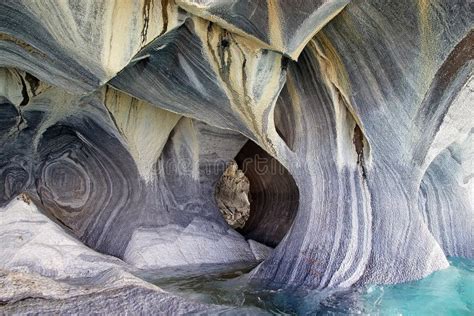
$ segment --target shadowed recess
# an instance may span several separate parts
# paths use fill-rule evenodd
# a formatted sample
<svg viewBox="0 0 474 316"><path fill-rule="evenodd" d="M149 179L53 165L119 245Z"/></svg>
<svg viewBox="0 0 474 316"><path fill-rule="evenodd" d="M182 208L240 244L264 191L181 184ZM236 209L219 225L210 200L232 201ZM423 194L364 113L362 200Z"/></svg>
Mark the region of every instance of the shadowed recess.
<svg viewBox="0 0 474 316"><path fill-rule="evenodd" d="M249 140L236 157L235 159L239 167L244 173L249 180L250 184L249 196L250 200L250 215L244 227L238 231L248 239L252 239L270 246L275 247L283 238L290 228L297 212L299 200L299 192L296 184L293 178L288 171L275 159L253 142Z"/></svg>
<svg viewBox="0 0 474 316"><path fill-rule="evenodd" d="M120 238L116 235L109 237L115 239L113 245L108 241L104 241L117 215L130 208L130 203L138 205L134 197L139 195L140 187L136 177L126 175L137 174L130 159L117 141L113 141L103 130L92 122L84 118L84 128L58 124L48 129L43 135L39 148L39 158L41 162L36 166L36 191L39 202L33 194L33 199L37 205L41 204L44 210L73 231L74 235L87 245L102 252L120 256L123 240L127 240L125 231L120 231ZM93 135L107 139L101 147ZM111 153L116 153L118 158L110 159L106 157L116 157Z"/></svg>

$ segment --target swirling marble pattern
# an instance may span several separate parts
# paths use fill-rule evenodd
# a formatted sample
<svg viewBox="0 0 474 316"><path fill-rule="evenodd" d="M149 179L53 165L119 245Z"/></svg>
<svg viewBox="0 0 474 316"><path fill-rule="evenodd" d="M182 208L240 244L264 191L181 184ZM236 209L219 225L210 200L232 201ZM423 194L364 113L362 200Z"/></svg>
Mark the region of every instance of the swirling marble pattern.
<svg viewBox="0 0 474 316"><path fill-rule="evenodd" d="M15 67L29 72L45 81L75 93L90 92L110 79L127 64L138 51L155 38L180 25L184 19L173 1L156 2L148 0L132 1L100 1L90 0L71 3L64 1L25 1L7 0L0 3L0 10L2 14L0 21L0 66Z"/></svg>
<svg viewBox="0 0 474 316"><path fill-rule="evenodd" d="M419 206L423 213L423 217L433 235L447 255L470 258L474 257L474 247L474 219L472 215L474 202L472 193L473 189L472 165L473 157L473 135L472 131L464 141L454 143L440 153L431 164L427 170L420 185L419 198Z"/></svg>
<svg viewBox="0 0 474 316"><path fill-rule="evenodd" d="M67 314L79 311L94 313L98 311L105 311L121 313L191 313L210 312L215 313L235 311L233 307L225 307L188 302L182 298L166 293L159 288L132 275L135 268L127 265L119 259L95 252L68 234L59 226L40 213L32 201L26 195L22 195L4 208L0 208L0 241L2 245L0 254L0 312L8 314L12 313L19 314L35 312L40 314L53 313ZM236 311L240 313L262 313L251 308L241 308Z"/></svg>
<svg viewBox="0 0 474 316"><path fill-rule="evenodd" d="M231 33L215 24L198 18L193 18L180 28L166 36L160 37L136 57L137 62L124 69L111 83L116 88L159 107L191 117L217 127L233 129L258 142L268 151L275 152L277 144L271 143L269 135L276 134L271 118L275 100L284 82L286 59L281 55L271 51L263 50L235 34ZM149 86L146 90L142 89L143 85ZM175 65L171 69L168 65Z"/></svg>
<svg viewBox="0 0 474 316"><path fill-rule="evenodd" d="M319 58L317 43L312 41L301 56L298 64L290 64L287 84L280 95L278 107L297 113L292 124L296 138L292 146L295 157L287 162L289 173L294 177L299 193L299 202L296 217L288 233L273 253L252 275L257 279L271 279L275 282L294 284L306 284L323 288L329 286L346 286L360 278L365 269L370 252L372 239L372 219L370 197L366 182L364 159L368 153L362 151L366 141L358 130L358 126L345 106L343 101L328 82L303 79L321 76L323 64ZM315 128L318 132L306 133Z"/></svg>
<svg viewBox="0 0 474 316"><path fill-rule="evenodd" d="M247 0L234 2L230 1L206 0L177 0L178 4L189 12L213 22L235 33L245 36L265 48L277 51L296 59L299 55L308 41L331 19L340 12L349 1L345 0L326 1L322 0L307 0L295 2L281 0L273 1L251 1ZM293 11L295 7L299 8Z"/></svg>
<svg viewBox="0 0 474 316"><path fill-rule="evenodd" d="M104 255L94 251L69 234L59 225L50 221L47 216L41 213L33 202L26 195L22 194L9 203L6 207L0 208L1 220L0 240L2 244L0 264L2 268L14 271L31 273L60 279L75 278L89 278L111 269L127 269L122 261L114 257Z"/></svg>
<svg viewBox="0 0 474 316"><path fill-rule="evenodd" d="M474 8L471 0L372 0L281 1L148 0L132 1L7 1L0 2L0 174L0 242L0 285L9 291L0 295L0 312L50 311L59 307L63 313L84 311L217 312L223 308L184 301L128 274L165 273L193 267L260 263L248 276L249 281L273 287L329 288L378 283L395 283L421 278L448 265L447 256L473 257L474 198L472 157ZM216 186L229 162L235 158L249 180L250 218L237 232L224 221L215 199ZM278 166L277 174L260 171L257 156L265 158L264 166ZM14 279L31 285L22 290L3 281ZM71 277L77 284L62 282Z"/></svg>
<svg viewBox="0 0 474 316"><path fill-rule="evenodd" d="M152 268L177 267L185 265L255 262L256 260L244 238L229 227L221 215L214 198L214 187L224 171L227 163L246 139L233 132L221 130L187 118L182 118L173 131L157 164L157 180L150 192L149 202L156 211L150 213L150 208L145 208L140 218L140 224L135 228L124 255L124 260L142 268Z"/></svg>
<svg viewBox="0 0 474 316"><path fill-rule="evenodd" d="M28 103L20 107L25 128L18 131L19 113L11 103L5 103L2 119L7 123L4 148L15 147L2 154L3 165L0 173L4 179L1 192L5 204L21 192L26 192L41 209L87 245L102 252L133 262L136 266L157 268L190 264L211 263L256 262L250 247L243 237L231 230L220 216L213 195L214 187L228 160L235 156L245 140L242 136L187 119L180 120L180 116L157 108L107 87L85 97L72 95L52 86L42 94L28 98ZM159 252L146 258L139 254L147 245L135 243L135 239L144 229L149 236L159 235L173 227L176 235L192 240L201 236L206 243L206 252L195 249L183 258L174 256L183 253L179 246L170 244L169 255L164 258ZM160 130L149 136L158 125ZM181 247L190 247L186 241ZM202 230L208 233L202 237ZM189 196L196 196L190 201ZM228 255L222 256L224 250Z"/></svg>
<svg viewBox="0 0 474 316"><path fill-rule="evenodd" d="M468 4L460 0L455 14L442 2L420 4L421 8L408 1L403 8L408 14L403 15L408 20L400 22L400 7L397 2L353 2L317 35L300 58L299 63L289 70L286 88L279 98L296 108L297 119L312 123L312 126L297 121L292 126L305 126L300 135L313 134L306 131L316 128L311 140L321 135L320 144L311 151L311 143L294 144L297 155L305 157L299 166L311 166L298 182L298 172L289 168L300 189L300 208L303 207L306 195L308 211L299 210L295 223L281 246L255 273L255 278L280 279L283 284L307 282L320 287L339 285L347 286L353 283L393 283L413 278L420 278L435 270L448 266L443 252L418 209L417 194L423 174L422 169L428 151L438 133L442 133L443 119L459 91L471 76L472 63L467 43L472 43L469 25L472 25L472 11ZM454 26L449 31L435 21L445 19ZM429 47L437 47L436 53L430 55L428 67L426 54L431 53ZM325 111L310 118L310 111ZM416 38L402 37L403 34L417 34ZM469 239L459 238L458 243L469 243ZM333 142L325 151L321 144ZM293 138L306 139L298 135L298 127ZM408 13L408 10L416 10L417 15ZM290 260L286 259L290 253L295 256Z"/></svg>

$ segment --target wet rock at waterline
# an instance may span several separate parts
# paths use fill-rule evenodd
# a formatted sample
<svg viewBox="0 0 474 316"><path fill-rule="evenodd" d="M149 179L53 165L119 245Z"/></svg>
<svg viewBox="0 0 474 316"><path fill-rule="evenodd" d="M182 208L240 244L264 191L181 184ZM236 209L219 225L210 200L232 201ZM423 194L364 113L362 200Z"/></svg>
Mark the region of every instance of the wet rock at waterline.
<svg viewBox="0 0 474 316"><path fill-rule="evenodd" d="M222 311L221 307L176 298L131 274L156 273L225 265L254 268L242 278L258 286L324 289L364 284L387 284L419 279L448 266L447 256L473 257L474 225L473 105L474 5L468 0L301 1L301 8L278 1L259 2L237 1L99 1L4 1L0 2L0 192L0 284L5 290L0 298L0 309L7 312L48 311L61 307L63 312L116 311L184 312ZM12 286L24 282L34 284L23 288ZM140 303L144 297L150 298L150 303Z"/></svg>

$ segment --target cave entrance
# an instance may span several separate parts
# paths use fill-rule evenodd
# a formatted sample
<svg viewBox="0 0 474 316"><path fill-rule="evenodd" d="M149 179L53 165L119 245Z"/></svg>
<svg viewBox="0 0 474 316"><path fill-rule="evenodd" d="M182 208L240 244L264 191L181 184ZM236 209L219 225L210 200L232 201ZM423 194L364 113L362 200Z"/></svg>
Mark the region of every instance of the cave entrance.
<svg viewBox="0 0 474 316"><path fill-rule="evenodd" d="M251 239L271 247L276 247L291 227L298 208L299 194L297 186L293 178L286 168L281 165L277 160L268 154L250 139L242 148L235 158L235 162L229 164L216 188L216 196L219 207L227 222L247 239Z"/></svg>

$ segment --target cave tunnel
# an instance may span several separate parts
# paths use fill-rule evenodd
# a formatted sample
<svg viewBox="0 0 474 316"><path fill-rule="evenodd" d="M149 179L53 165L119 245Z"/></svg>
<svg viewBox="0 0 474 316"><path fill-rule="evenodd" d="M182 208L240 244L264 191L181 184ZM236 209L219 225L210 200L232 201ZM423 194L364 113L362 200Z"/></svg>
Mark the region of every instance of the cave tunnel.
<svg viewBox="0 0 474 316"><path fill-rule="evenodd" d="M243 227L236 230L247 239L251 239L259 242L271 247L276 247L290 229L297 212L299 201L299 192L295 181L286 168L251 140L249 140L243 147L235 158L238 166L243 172L248 179L250 184L249 190L250 212L248 219Z"/></svg>

